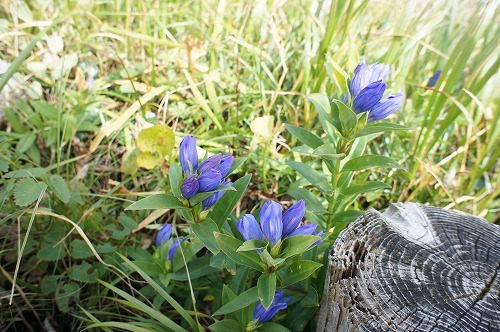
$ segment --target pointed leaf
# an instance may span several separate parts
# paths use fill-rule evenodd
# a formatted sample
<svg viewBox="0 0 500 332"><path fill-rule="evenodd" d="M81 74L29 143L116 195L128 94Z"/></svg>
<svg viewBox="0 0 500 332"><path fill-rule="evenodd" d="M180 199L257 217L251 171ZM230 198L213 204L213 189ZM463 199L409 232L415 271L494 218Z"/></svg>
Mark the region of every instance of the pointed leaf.
<svg viewBox="0 0 500 332"><path fill-rule="evenodd" d="M271 304L273 300L276 289L276 273L274 272L269 274L265 273L260 276L257 282L258 293L259 299L264 307L268 309Z"/></svg>
<svg viewBox="0 0 500 332"><path fill-rule="evenodd" d="M391 131L406 130L410 130L411 128L406 126L390 122L371 122L373 123L368 123L366 126L351 137L349 138L353 139L364 136L379 133Z"/></svg>
<svg viewBox="0 0 500 332"><path fill-rule="evenodd" d="M224 305L215 312L212 316L222 315L233 312L246 307L258 301L259 300L257 287L253 287L237 296L237 297Z"/></svg>
<svg viewBox="0 0 500 332"><path fill-rule="evenodd" d="M153 209L189 209L183 205L181 201L172 195L162 194L156 194L158 195L153 195L142 199L134 203L126 208L125 210L132 210Z"/></svg>
<svg viewBox="0 0 500 332"><path fill-rule="evenodd" d="M332 187L328 182L325 176L321 175L310 166L300 162L291 161L287 162L287 166L288 165L305 177L308 181L322 192L326 192L327 193L332 191Z"/></svg>
<svg viewBox="0 0 500 332"><path fill-rule="evenodd" d="M284 269L282 273L283 273L282 286L291 285L303 280L310 276L315 271L323 265L323 264L308 260L300 260L294 262Z"/></svg>
<svg viewBox="0 0 500 332"><path fill-rule="evenodd" d="M323 140L315 134L310 131L300 127L294 125L288 124L285 125L288 131L295 137L304 144L314 149L319 147L324 144Z"/></svg>
<svg viewBox="0 0 500 332"><path fill-rule="evenodd" d="M242 252L237 252L237 250L243 243L243 242L233 237L224 234L218 233L214 233L215 237L220 248L230 259L239 264L247 266L262 272L264 271L264 267L257 253L252 251Z"/></svg>
<svg viewBox="0 0 500 332"><path fill-rule="evenodd" d="M205 246L207 248L216 256L220 251L216 240L214 236L214 232L218 232L219 229L216 223L210 218L206 218L206 219L199 223L191 225L191 229L196 236Z"/></svg>
<svg viewBox="0 0 500 332"><path fill-rule="evenodd" d="M71 196L67 183L60 175L54 174L49 177L49 185L51 189L57 196L62 202L67 203L70 201Z"/></svg>
<svg viewBox="0 0 500 332"><path fill-rule="evenodd" d="M396 161L389 157L376 155L365 155L363 156L357 157L350 160L345 164L341 171L341 172L352 171L357 171L375 167L405 169L400 165Z"/></svg>
<svg viewBox="0 0 500 332"><path fill-rule="evenodd" d="M374 191L382 189L390 189L391 187L387 184L383 182L377 181L372 181L361 184L349 186L341 191L341 194L345 196L356 195L363 193Z"/></svg>

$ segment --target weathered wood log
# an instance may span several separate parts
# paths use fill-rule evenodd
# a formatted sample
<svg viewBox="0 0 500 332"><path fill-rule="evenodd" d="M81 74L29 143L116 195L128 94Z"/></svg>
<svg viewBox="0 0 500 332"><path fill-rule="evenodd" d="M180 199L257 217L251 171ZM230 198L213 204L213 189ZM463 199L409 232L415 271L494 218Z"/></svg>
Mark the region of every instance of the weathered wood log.
<svg viewBox="0 0 500 332"><path fill-rule="evenodd" d="M409 203L391 205L383 214L371 209L341 233L332 248L329 258L329 268L317 327L318 331L500 331L500 227L485 220L462 212Z"/></svg>

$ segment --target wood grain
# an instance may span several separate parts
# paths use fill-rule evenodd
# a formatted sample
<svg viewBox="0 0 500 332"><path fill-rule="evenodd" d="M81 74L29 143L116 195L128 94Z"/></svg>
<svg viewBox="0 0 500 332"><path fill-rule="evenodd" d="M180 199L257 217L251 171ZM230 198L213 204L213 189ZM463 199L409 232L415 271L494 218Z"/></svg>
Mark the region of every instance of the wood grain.
<svg viewBox="0 0 500 332"><path fill-rule="evenodd" d="M393 205L382 214L372 209L342 232L332 248L329 258L329 268L317 327L318 331L500 331L500 277L498 272L500 263L500 227L480 218L457 211L409 203Z"/></svg>

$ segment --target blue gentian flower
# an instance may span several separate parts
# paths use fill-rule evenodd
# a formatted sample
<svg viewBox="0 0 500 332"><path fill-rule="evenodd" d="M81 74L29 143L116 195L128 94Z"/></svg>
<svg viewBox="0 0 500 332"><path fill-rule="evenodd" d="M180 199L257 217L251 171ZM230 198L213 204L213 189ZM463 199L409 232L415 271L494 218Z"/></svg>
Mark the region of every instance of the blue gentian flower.
<svg viewBox="0 0 500 332"><path fill-rule="evenodd" d="M163 226L158 233L156 239L156 246L159 247L161 246L163 242L167 242L170 238L172 233L172 228L171 224L164 224Z"/></svg>
<svg viewBox="0 0 500 332"><path fill-rule="evenodd" d="M442 72L442 70L437 70L432 77L430 77L426 86L429 87L434 87L439 79Z"/></svg>
<svg viewBox="0 0 500 332"><path fill-rule="evenodd" d="M190 174L185 180L182 184L180 188L183 197L184 197L188 199L194 196L198 192L199 188L199 182L195 175L196 174Z"/></svg>
<svg viewBox="0 0 500 332"><path fill-rule="evenodd" d="M269 201L265 203L260 212L260 226L253 215L247 214L241 218L236 224L237 228L242 235L245 241L256 239L263 240L268 240L272 247L279 241L291 236L303 234L308 235L315 235L319 237L318 242L313 245L321 243L321 236L322 232L315 233L316 225L310 224L299 226L305 212L305 204L303 200L299 200L282 215L282 208L280 204L273 201Z"/></svg>
<svg viewBox="0 0 500 332"><path fill-rule="evenodd" d="M283 310L287 308L287 304L291 297L283 298L283 291L276 291L272 302L267 311L260 301L258 304L257 304L253 314L253 320L258 319L259 324L269 321L275 316L278 311Z"/></svg>
<svg viewBox="0 0 500 332"><path fill-rule="evenodd" d="M174 257L175 252L181 242L182 242L183 238L184 237L180 237L173 241L173 242L170 248L169 249L167 256L168 260L172 261Z"/></svg>
<svg viewBox="0 0 500 332"><path fill-rule="evenodd" d="M231 154L226 155L218 154L212 156L199 163L196 144L196 139L192 136L187 135L182 141L180 145L180 161L184 176L184 180L180 186L181 193L184 198L189 199L201 192L207 192L215 190L220 185L229 186L233 184L225 179L233 163L234 158ZM202 202L202 208L205 210L212 206L221 198L225 191L219 191L210 196Z"/></svg>
<svg viewBox="0 0 500 332"><path fill-rule="evenodd" d="M343 98L345 102L352 101L353 110L358 114L365 112L369 112L368 121L374 121L383 119L393 113L402 106L404 99L403 93L399 93L382 100L386 87L385 81L390 72L389 66L385 64L380 64L376 63L368 66L362 61L356 68L354 72L354 76L349 86L350 94Z"/></svg>

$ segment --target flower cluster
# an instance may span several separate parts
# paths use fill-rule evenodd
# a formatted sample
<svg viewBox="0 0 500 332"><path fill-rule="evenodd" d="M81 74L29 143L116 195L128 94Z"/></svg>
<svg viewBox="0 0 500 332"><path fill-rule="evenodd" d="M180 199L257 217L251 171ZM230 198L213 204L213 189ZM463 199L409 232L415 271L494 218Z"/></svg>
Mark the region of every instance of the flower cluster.
<svg viewBox="0 0 500 332"><path fill-rule="evenodd" d="M255 239L262 240L267 240L274 247L279 241L291 236L303 234L306 235L315 235L320 238L314 245L320 244L322 231L315 233L317 225L313 224L307 224L299 226L304 215L305 211L305 204L304 200L300 200L290 207L286 212L282 214L282 206L278 203L273 201L269 201L265 203L260 212L260 226L253 215L247 214L240 219L237 223L237 228L246 241Z"/></svg>
<svg viewBox="0 0 500 332"><path fill-rule="evenodd" d="M234 159L230 154L225 155L219 154L212 156L199 163L196 143L196 139L192 136L187 135L182 141L180 145L180 161L184 176L184 180L180 189L183 197L189 199L201 192L209 192L217 189L219 185L228 186L233 184L224 178L228 175ZM218 191L202 201L202 208L205 210L212 206L221 198L225 191Z"/></svg>
<svg viewBox="0 0 500 332"><path fill-rule="evenodd" d="M172 233L172 226L169 224L165 224L160 230L156 238L156 246L159 247L164 243L169 241L171 237ZM183 239L181 236L173 241L169 249L167 257L169 261L172 261L176 250Z"/></svg>
<svg viewBox="0 0 500 332"><path fill-rule="evenodd" d="M354 76L349 87L350 95L346 96L346 102L352 101L353 110L358 114L368 111L368 121L375 121L383 119L393 113L402 106L404 99L403 93L394 94L383 100L382 99L387 86L384 82L388 76L390 72L389 66L385 64L380 64L376 63L368 66L362 61L355 69Z"/></svg>
<svg viewBox="0 0 500 332"><path fill-rule="evenodd" d="M263 323L271 320L276 314L279 311L287 308L287 304L291 297L283 298L283 291L276 291L272 302L267 311L264 306L259 302L256 307L253 314L253 319L258 321L258 325Z"/></svg>

